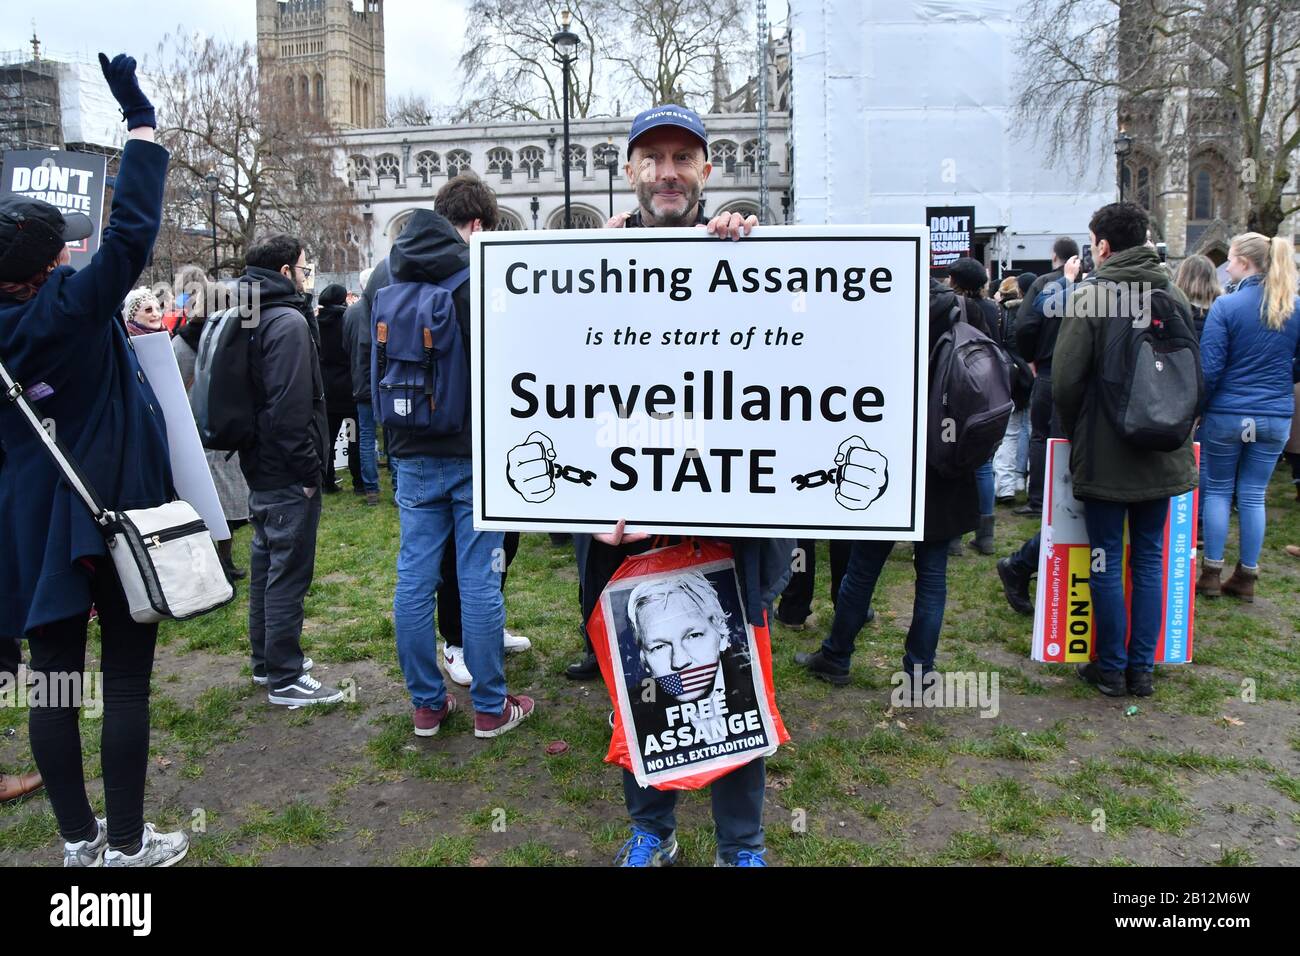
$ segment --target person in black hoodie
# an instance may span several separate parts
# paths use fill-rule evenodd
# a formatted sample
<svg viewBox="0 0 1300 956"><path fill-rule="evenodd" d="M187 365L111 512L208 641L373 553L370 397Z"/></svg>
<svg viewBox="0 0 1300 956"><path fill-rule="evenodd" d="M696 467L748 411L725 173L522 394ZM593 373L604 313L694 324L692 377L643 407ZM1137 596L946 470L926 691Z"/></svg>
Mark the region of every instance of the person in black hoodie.
<svg viewBox="0 0 1300 956"><path fill-rule="evenodd" d="M454 434L433 436L411 429L390 427L389 457L394 464L401 534L394 599L394 621L399 660L412 701L414 734L433 737L457 704L439 672L434 617L444 549L454 541L465 663L470 672L475 736L483 738L497 737L513 729L534 711L533 699L507 692L504 668L505 609L498 556L504 553L504 533L474 529L470 407L467 401L463 426ZM495 229L499 215L495 196L487 186L470 174L452 177L437 193L434 211L416 210L385 260L376 267L364 294L371 323L385 310L379 293L390 283L442 283L469 268L469 237L476 231ZM452 292L453 307L468 362L471 337L469 283L463 280Z"/></svg>
<svg viewBox="0 0 1300 956"><path fill-rule="evenodd" d="M304 284L310 272L301 242L282 233L249 248L238 301L256 302L255 333L250 346L250 366L257 409L254 444L240 454L240 465L249 487L250 522L253 526L249 591L249 631L253 680L268 687L269 703L290 706L337 702L344 697L340 690L322 685L308 674L313 662L301 652L303 602L313 576L316 536L321 510L320 487L329 448L324 390L312 320L304 309Z"/></svg>
<svg viewBox="0 0 1300 956"><path fill-rule="evenodd" d="M363 294L348 306L343 317L343 340L350 362L350 375L353 403L356 408L358 451L357 461L361 482L353 485L354 494L365 495L367 505L375 506L379 504L379 485L375 438L375 422L371 402L369 309L367 297ZM364 292L375 269L363 269L360 275L360 285Z"/></svg>
<svg viewBox="0 0 1300 956"><path fill-rule="evenodd" d="M1077 243L1069 237L1059 237L1053 245L1052 264L1053 270L1035 279L1025 295L1016 319L1016 341L1018 353L1032 365L1036 376L1030 399L1030 418L1031 430L1028 502L1013 512L1021 515L1036 514L1042 509L1046 447L1048 437L1064 437L1053 410L1051 370L1053 352L1060 319L1046 316L1038 300L1043 289L1062 278L1065 264L1080 253Z"/></svg>
<svg viewBox="0 0 1300 956"><path fill-rule="evenodd" d="M903 669L908 679L903 686L918 702L928 674L935 670L935 658L946 605L946 577L949 541L977 528L980 512L975 471L953 480L926 468L924 540L915 542L913 560L916 577L913 613L906 637ZM895 541L854 541L829 634L816 652L795 654L795 662L834 686L848 684L850 662L858 633L869 619L874 589ZM931 278L929 302L929 346L931 353L941 336L950 328L958 293ZM967 311L968 322L988 335L982 311Z"/></svg>
<svg viewBox="0 0 1300 956"><path fill-rule="evenodd" d="M331 284L322 291L318 299L319 309L316 316L320 341L320 362L326 397L329 445L327 449L324 490L326 494L338 491L335 473L333 442L344 422L348 422L348 463L354 489L362 487L357 430L357 408L354 400L349 354L345 348L343 325L347 293L343 285Z"/></svg>

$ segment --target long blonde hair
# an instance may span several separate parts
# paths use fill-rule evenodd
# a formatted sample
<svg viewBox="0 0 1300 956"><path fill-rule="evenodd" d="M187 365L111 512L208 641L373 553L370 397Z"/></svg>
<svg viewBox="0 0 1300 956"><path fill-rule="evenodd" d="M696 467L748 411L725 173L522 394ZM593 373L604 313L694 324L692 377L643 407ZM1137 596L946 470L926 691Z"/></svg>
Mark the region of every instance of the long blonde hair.
<svg viewBox="0 0 1300 956"><path fill-rule="evenodd" d="M1284 237L1269 238L1259 233L1249 232L1233 237L1230 246L1230 251L1252 263L1264 277L1264 293L1261 306L1261 319L1272 331L1280 330L1295 311L1298 279L1292 242Z"/></svg>
<svg viewBox="0 0 1300 956"><path fill-rule="evenodd" d="M1209 309L1215 299L1223 293L1213 262L1205 255L1192 255L1185 259L1178 268L1175 284L1187 297L1191 304L1205 310Z"/></svg>

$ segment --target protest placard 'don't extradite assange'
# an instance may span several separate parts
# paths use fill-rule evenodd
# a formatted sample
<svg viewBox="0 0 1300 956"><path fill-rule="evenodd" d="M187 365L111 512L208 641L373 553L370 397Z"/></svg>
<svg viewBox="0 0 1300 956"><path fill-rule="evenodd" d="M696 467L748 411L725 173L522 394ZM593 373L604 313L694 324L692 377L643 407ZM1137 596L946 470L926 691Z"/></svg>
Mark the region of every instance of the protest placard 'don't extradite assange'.
<svg viewBox="0 0 1300 956"><path fill-rule="evenodd" d="M474 494L476 528L600 532L625 518L630 528L648 532L914 540L923 535L928 343L928 230L919 226L761 227L739 241L723 241L696 228L474 234L471 251Z"/></svg>

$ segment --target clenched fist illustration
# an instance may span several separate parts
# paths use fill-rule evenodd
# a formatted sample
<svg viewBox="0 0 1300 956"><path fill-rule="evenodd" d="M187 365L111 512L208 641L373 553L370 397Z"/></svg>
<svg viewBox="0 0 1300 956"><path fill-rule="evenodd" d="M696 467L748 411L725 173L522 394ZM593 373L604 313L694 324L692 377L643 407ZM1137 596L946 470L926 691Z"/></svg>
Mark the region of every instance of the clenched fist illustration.
<svg viewBox="0 0 1300 956"><path fill-rule="evenodd" d="M556 454L551 439L539 431L534 431L520 444L508 451L507 474L508 483L528 503L539 503L547 500L555 494L555 469L553 464Z"/></svg>
<svg viewBox="0 0 1300 956"><path fill-rule="evenodd" d="M838 469L835 497L839 504L849 510L865 510L885 492L888 482L887 460L882 454L869 447L861 437L853 436L839 444L835 459Z"/></svg>

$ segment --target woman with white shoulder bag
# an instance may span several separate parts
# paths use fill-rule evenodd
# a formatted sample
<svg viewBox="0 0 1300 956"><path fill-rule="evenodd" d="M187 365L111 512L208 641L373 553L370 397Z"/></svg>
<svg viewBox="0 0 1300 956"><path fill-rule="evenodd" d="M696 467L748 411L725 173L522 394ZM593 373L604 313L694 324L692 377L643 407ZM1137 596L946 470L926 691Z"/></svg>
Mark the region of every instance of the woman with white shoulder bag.
<svg viewBox="0 0 1300 956"><path fill-rule="evenodd" d="M142 816L149 747L149 692L158 620L201 613L231 598L209 537L190 505L175 499L163 412L143 373L117 312L147 263L160 223L168 152L154 143L155 111L138 86L132 57L99 55L104 75L128 125L108 226L90 264L72 269L66 243L87 238L93 230L89 218L17 194L0 199L0 443L7 449L0 490L0 633L25 635L30 644L31 668L52 692L29 715L30 744L64 839L64 866L169 866L184 857L189 843L183 833L159 834ZM102 762L106 819L96 819L87 797L79 731L89 611L96 607L101 638Z"/></svg>

